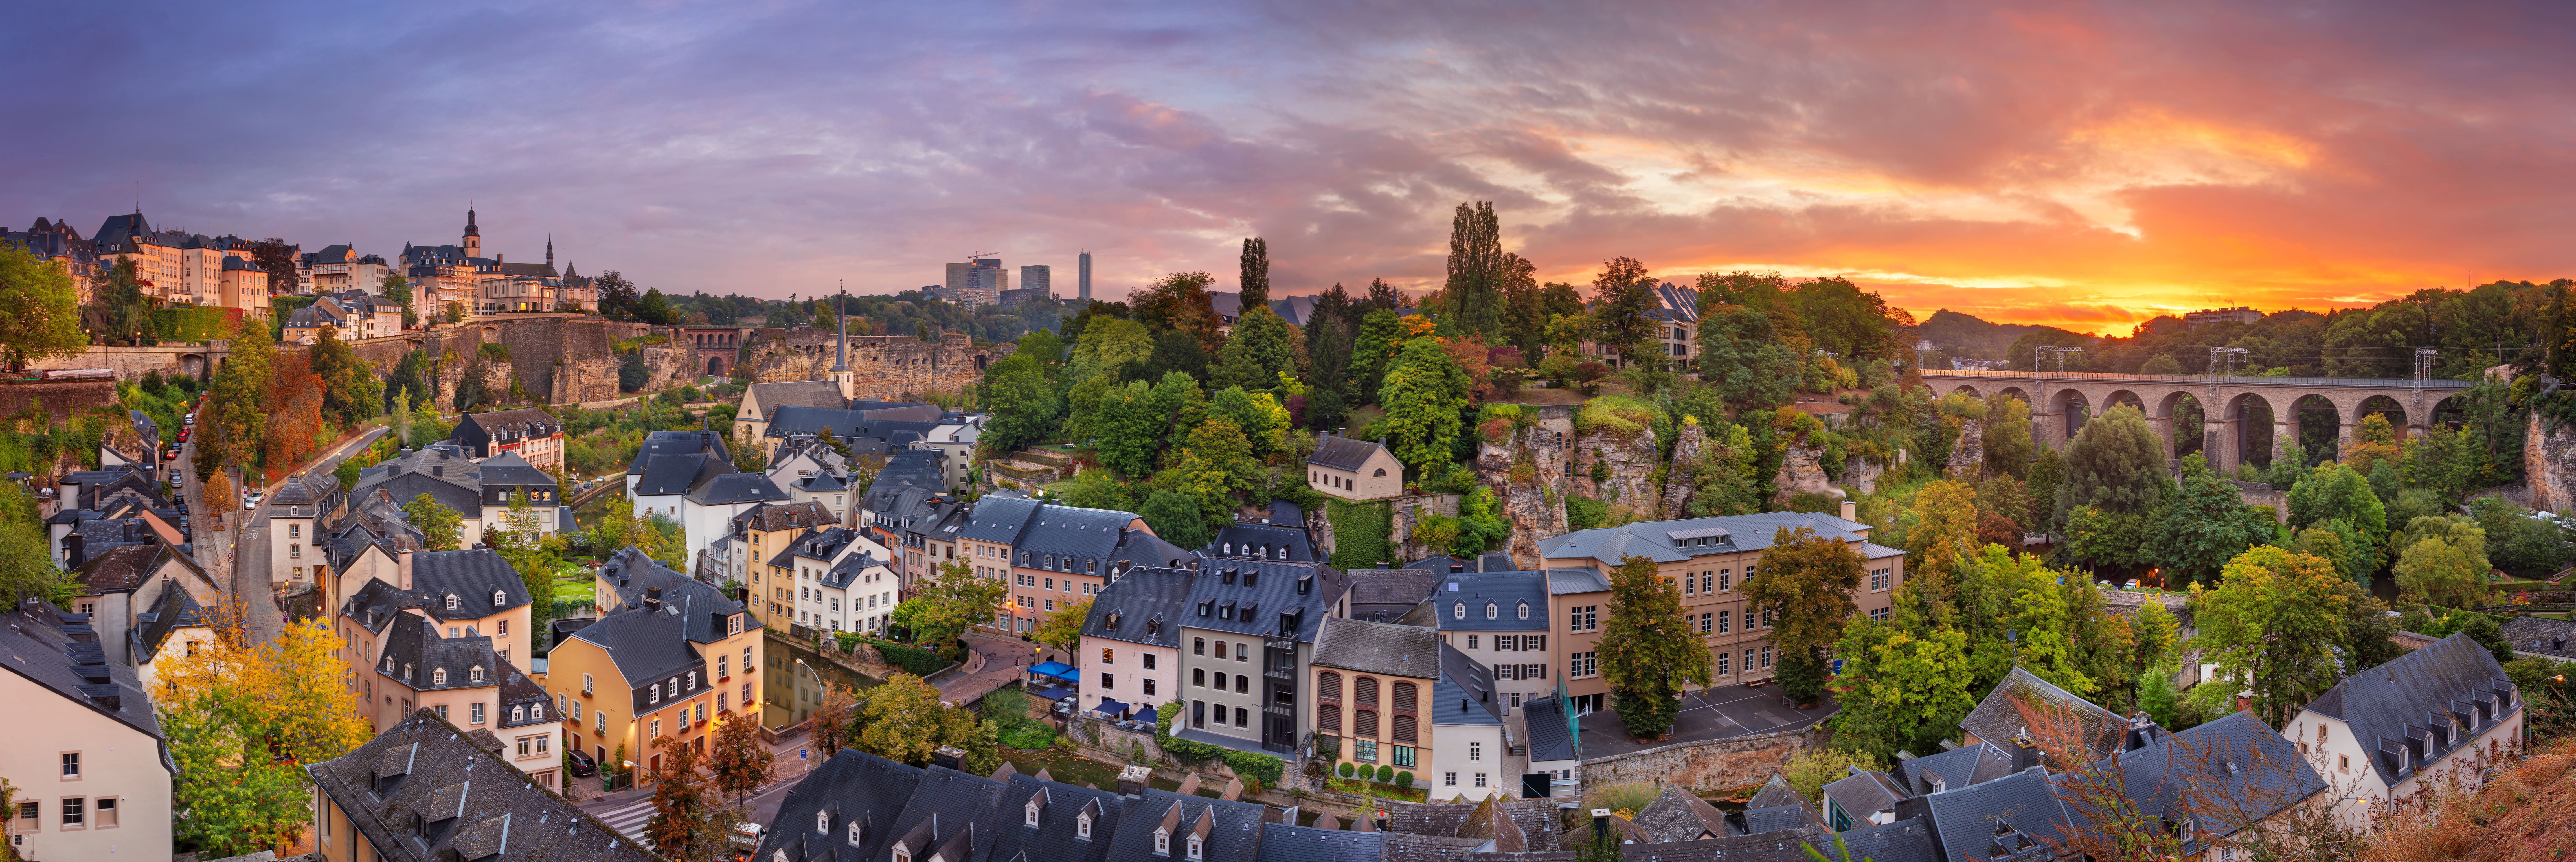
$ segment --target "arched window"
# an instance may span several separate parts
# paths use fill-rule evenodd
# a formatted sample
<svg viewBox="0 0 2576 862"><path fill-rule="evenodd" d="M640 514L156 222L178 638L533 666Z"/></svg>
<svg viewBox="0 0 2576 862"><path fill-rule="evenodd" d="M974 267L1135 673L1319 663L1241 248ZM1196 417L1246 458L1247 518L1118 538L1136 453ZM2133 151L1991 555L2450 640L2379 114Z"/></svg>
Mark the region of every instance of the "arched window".
<svg viewBox="0 0 2576 862"><path fill-rule="evenodd" d="M1518 618L1525 620L1529 618L1529 603L1525 601L1518 602Z"/></svg>
<svg viewBox="0 0 2576 862"><path fill-rule="evenodd" d="M1338 700L1342 695L1342 682L1339 674L1331 671L1326 671L1318 675L1318 697Z"/></svg>
<svg viewBox="0 0 2576 862"><path fill-rule="evenodd" d="M1337 704L1327 703L1319 705L1316 719L1318 729L1337 734L1341 731L1341 707Z"/></svg>
<svg viewBox="0 0 2576 862"><path fill-rule="evenodd" d="M1415 716L1398 714L1392 718L1392 735L1395 741L1407 743L1413 743L1417 741Z"/></svg>
<svg viewBox="0 0 2576 862"><path fill-rule="evenodd" d="M1498 618L1498 604L1489 600L1485 607L1485 618L1489 620L1493 620Z"/></svg>
<svg viewBox="0 0 2576 862"><path fill-rule="evenodd" d="M1379 703L1378 681L1371 677L1362 676L1355 679L1354 688L1354 700L1360 705L1374 706Z"/></svg>
<svg viewBox="0 0 2576 862"><path fill-rule="evenodd" d="M1453 603L1453 619L1464 619L1466 616L1466 607L1463 602Z"/></svg>
<svg viewBox="0 0 2576 862"><path fill-rule="evenodd" d="M1385 468L1379 468L1374 471L1373 477L1382 478L1387 475Z"/></svg>
<svg viewBox="0 0 2576 862"><path fill-rule="evenodd" d="M1415 710L1417 701L1416 695L1417 689L1415 683L1398 681L1392 686L1393 708L1401 710Z"/></svg>
<svg viewBox="0 0 2576 862"><path fill-rule="evenodd" d="M1369 737L1374 737L1378 735L1378 713L1372 710L1362 709L1356 711L1354 715L1353 733L1358 736Z"/></svg>

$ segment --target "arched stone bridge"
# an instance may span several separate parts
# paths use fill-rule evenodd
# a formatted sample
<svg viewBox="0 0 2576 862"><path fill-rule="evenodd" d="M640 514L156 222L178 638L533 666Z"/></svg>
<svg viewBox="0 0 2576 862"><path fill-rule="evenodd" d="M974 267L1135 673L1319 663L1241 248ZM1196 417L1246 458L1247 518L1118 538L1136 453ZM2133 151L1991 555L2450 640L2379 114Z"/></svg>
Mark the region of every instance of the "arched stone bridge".
<svg viewBox="0 0 2576 862"><path fill-rule="evenodd" d="M2204 417L2204 450L2214 468L2230 471L2243 461L2249 437L2248 409L2267 408L2273 427L2297 422L2299 407L2331 405L2338 419L2340 445L2350 445L2356 425L2369 413L2398 414L2409 438L2425 432L2437 416L2459 410L2455 397L2474 384L2461 380L2125 374L2061 372L1954 371L1926 369L1920 376L1938 392L1964 391L1981 397L2007 393L2032 405L2035 441L2053 447L2062 446L2079 427L2081 419L2121 403L2139 407L2172 451L2174 410L2187 400L2198 404Z"/></svg>

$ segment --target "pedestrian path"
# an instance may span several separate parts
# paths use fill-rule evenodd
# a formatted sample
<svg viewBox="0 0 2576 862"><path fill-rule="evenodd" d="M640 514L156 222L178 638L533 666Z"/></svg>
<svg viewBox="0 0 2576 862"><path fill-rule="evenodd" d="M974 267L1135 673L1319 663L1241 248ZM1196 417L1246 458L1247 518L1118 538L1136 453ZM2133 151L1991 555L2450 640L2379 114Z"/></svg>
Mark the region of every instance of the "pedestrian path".
<svg viewBox="0 0 2576 862"><path fill-rule="evenodd" d="M653 845L644 837L645 824L654 813L651 797L646 795L620 806L591 812L610 827L628 839L648 848Z"/></svg>

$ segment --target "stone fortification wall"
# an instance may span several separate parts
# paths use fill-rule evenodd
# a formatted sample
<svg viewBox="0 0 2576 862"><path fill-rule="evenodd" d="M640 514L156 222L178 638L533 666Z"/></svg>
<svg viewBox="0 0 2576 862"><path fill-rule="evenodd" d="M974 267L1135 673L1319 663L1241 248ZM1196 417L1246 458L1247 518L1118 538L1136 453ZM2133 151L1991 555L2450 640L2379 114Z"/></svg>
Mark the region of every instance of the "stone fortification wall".
<svg viewBox="0 0 2576 862"><path fill-rule="evenodd" d="M907 336L849 336L846 361L855 378L854 395L861 398L891 400L908 393L960 393L979 379L985 366L1010 354L1013 344L978 349L965 334L948 334L936 345ZM747 362L750 377L756 382L792 382L830 379L839 335L831 330L813 328L790 330L756 330Z"/></svg>
<svg viewBox="0 0 2576 862"><path fill-rule="evenodd" d="M0 417L16 416L39 404L58 423L67 422L76 415L100 408L113 406L117 403L116 382L102 380L65 382L0 384Z"/></svg>
<svg viewBox="0 0 2576 862"><path fill-rule="evenodd" d="M1694 741L1587 760L1581 764L1581 779L1586 788L1633 782L1656 783L1668 781L1693 791L1715 791L1761 784L1772 776L1795 752L1821 743L1826 732L1821 724L1808 729L1715 740Z"/></svg>

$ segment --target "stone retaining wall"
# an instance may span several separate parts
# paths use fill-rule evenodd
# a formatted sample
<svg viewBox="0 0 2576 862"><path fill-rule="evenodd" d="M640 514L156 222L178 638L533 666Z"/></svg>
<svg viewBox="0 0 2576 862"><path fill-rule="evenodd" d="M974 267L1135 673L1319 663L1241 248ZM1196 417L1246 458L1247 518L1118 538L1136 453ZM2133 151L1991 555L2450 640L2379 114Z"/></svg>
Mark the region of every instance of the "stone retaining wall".
<svg viewBox="0 0 2576 862"><path fill-rule="evenodd" d="M1791 755L1805 748L1822 745L1828 734L1821 723L1804 730L1779 732L1726 739L1689 742L1587 760L1581 764L1581 779L1585 788L1628 782L1658 783L1668 781L1694 791L1713 791L1759 784L1778 771Z"/></svg>

